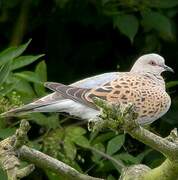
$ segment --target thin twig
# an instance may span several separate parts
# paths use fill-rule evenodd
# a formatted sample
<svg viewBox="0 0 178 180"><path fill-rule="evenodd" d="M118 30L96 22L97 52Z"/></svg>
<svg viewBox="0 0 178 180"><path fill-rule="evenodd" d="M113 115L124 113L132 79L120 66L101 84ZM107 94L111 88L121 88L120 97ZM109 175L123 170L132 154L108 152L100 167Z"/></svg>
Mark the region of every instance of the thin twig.
<svg viewBox="0 0 178 180"><path fill-rule="evenodd" d="M88 148L93 151L94 152L95 152L100 155L109 160L116 164L119 170L120 169L125 168L125 167L124 163L120 160L117 160L109 155L95 148L91 147Z"/></svg>

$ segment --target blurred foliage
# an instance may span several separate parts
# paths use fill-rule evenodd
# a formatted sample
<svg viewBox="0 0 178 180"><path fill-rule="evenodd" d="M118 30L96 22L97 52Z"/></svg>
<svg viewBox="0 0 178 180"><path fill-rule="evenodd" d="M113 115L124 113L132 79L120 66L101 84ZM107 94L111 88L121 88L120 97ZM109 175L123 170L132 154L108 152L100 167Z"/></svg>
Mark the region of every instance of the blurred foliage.
<svg viewBox="0 0 178 180"><path fill-rule="evenodd" d="M41 0L0 0L0 47L1 51L0 56L0 112L25 104L47 94L46 90L43 86L43 82L47 81L47 70L48 72L48 80L71 83L77 79L98 73L116 70L117 66L127 70L131 66L137 56L144 53L155 52L162 54L166 59L167 65L172 65L176 73L172 79L168 76L167 88L172 98L172 107L168 113L150 127L152 131L156 132L162 136L166 136L173 127L178 127L178 100L177 89L178 83L177 74L178 70L177 61L178 53L177 49L178 45L177 38L178 20L178 0L100 0L96 1L92 0L49 0L45 1ZM131 164L144 163L154 168L164 160L163 156L133 139L127 135L121 135L110 130L106 130L100 133L96 132L91 134L87 129L86 122L82 122L52 113L45 114L36 113L16 118L0 119L0 138L3 139L14 133L19 123L20 119L25 118L29 119L32 127L29 133L30 142L30 146L40 150L70 165L80 171L95 176L103 177L109 180L114 180L118 179L121 168L119 165L121 160L126 166ZM65 179L45 170L37 170L25 179L41 180L45 179L54 180ZM46 53L45 57L46 61L42 60L43 54L39 55L23 55L25 50L29 54L33 54ZM33 40L28 48L30 41L22 45L19 44L32 37ZM119 160L117 164L106 158L110 157ZM0 179L5 179L4 173L0 169ZM98 153L91 148L93 148L105 154ZM8 45L13 47L5 49Z"/></svg>

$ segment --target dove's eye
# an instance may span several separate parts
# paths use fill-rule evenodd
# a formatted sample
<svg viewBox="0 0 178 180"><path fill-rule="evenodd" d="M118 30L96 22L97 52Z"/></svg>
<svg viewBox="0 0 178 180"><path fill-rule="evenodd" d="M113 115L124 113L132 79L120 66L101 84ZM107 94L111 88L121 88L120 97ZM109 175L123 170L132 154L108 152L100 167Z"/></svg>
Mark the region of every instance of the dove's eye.
<svg viewBox="0 0 178 180"><path fill-rule="evenodd" d="M153 66L156 66L157 65L156 62L152 61L150 61L149 64Z"/></svg>

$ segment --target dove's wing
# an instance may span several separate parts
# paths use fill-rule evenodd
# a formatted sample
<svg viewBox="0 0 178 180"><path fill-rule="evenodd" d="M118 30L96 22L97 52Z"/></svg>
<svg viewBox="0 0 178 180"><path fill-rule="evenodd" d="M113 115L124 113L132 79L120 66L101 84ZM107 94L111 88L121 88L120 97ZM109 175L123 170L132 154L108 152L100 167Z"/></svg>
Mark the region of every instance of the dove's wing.
<svg viewBox="0 0 178 180"><path fill-rule="evenodd" d="M68 86L60 83L48 82L46 84L45 82L45 87L46 87L56 92L60 93L62 97L66 99L70 99L78 103L80 103L86 106L96 109L96 106L86 98L86 94L91 91L90 90L90 89L85 88L81 88L68 85L70 86Z"/></svg>
<svg viewBox="0 0 178 180"><path fill-rule="evenodd" d="M119 74L119 72L109 72L111 73L106 73L94 76L87 78L84 79L71 84L69 85L72 86L80 88L88 88L86 89L96 88L103 84L107 83L114 80L118 78ZM45 105L56 103L56 102L61 100L65 98L62 96L61 96L60 92L57 91L44 97L34 102L33 101L33 106L34 105L38 106L39 104L42 105L47 104ZM49 89L51 89L50 87Z"/></svg>
<svg viewBox="0 0 178 180"><path fill-rule="evenodd" d="M86 89L96 88L103 84L105 84L118 78L119 74L118 72L109 72L111 73L106 73L99 75L94 76L87 78L84 79L71 84L69 85L72 86L80 88L88 88ZM48 95L32 103L33 105L37 107L43 105L53 104L59 101L65 99L63 98L65 97L61 96L60 92L57 91L53 89L53 90L57 92L55 92ZM50 87L47 88L51 89Z"/></svg>
<svg viewBox="0 0 178 180"><path fill-rule="evenodd" d="M66 103L66 99L63 95L62 97L60 92L54 92L35 101L31 103L18 108L16 108L2 114L0 115L5 116L12 116L17 114L20 113L35 111L44 112L48 112L48 108L50 105L50 112L54 112L57 111L56 108L56 103L57 105L60 101L61 106ZM77 87L84 88L95 88L103 84L113 80L117 78L119 74L118 72L109 72L111 73L106 73L87 78L76 82L70 85ZM91 104L92 103L89 103L89 107Z"/></svg>
<svg viewBox="0 0 178 180"><path fill-rule="evenodd" d="M119 72L109 72L111 73L106 73L99 75L94 76L87 78L84 79L76 82L70 85L82 88L95 88L101 85L111 81L118 78L119 74Z"/></svg>
<svg viewBox="0 0 178 180"><path fill-rule="evenodd" d="M63 98L72 100L76 102L84 105L91 108L99 110L98 109L93 103L92 97L97 97L106 100L110 100L108 94L112 93L113 92L113 88L112 83L113 82L115 81L109 81L111 82L106 83L101 86L94 88L90 89L86 88L82 88L76 87L69 85L69 86L59 83L49 82L45 83L45 86L50 89L59 93L60 93ZM117 98L116 94L115 97L116 98Z"/></svg>

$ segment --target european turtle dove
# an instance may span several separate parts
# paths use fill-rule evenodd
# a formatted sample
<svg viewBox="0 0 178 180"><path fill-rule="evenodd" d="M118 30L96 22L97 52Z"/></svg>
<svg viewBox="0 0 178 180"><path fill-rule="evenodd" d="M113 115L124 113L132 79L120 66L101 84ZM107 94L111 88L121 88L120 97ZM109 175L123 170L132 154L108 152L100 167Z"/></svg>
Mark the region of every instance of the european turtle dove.
<svg viewBox="0 0 178 180"><path fill-rule="evenodd" d="M137 113L139 114L138 119L139 124L148 124L156 120L165 114L168 110L171 104L171 100L169 96L165 90L165 84L164 80L160 74L164 71L173 71L173 69L165 65L165 61L164 58L157 54L146 54L137 59L137 60L129 72L115 72L107 73L96 76L79 81L68 86L58 83L49 82L45 83L46 87L54 91L54 93L48 95L36 101L18 108L9 111L2 114L4 116L12 116L16 115L20 113L29 112L64 112L68 113L72 116L78 117L82 119L94 119L99 113L99 109L93 104L92 97L98 97L107 101L111 103L119 103L123 104L132 103L135 105Z"/></svg>

